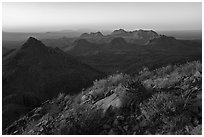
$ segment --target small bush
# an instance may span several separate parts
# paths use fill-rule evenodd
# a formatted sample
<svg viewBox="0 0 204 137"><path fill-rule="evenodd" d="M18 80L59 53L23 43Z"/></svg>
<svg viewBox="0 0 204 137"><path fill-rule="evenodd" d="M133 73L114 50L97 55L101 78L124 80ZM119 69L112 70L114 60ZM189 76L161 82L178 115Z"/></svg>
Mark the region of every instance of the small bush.
<svg viewBox="0 0 204 137"><path fill-rule="evenodd" d="M65 94L63 93L59 93L58 97L57 98L58 101L63 100L65 96Z"/></svg>

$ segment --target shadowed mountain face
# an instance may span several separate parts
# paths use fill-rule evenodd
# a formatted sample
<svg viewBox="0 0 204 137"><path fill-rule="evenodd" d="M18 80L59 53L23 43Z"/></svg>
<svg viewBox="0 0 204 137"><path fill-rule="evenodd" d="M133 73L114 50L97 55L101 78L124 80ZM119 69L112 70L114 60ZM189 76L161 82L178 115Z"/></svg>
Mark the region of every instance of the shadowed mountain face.
<svg viewBox="0 0 204 137"><path fill-rule="evenodd" d="M136 72L144 66L148 66L150 68L154 69L154 68L169 64L194 60L201 60L202 50L202 45L200 41L195 40L178 40L173 37L169 37L164 35L159 35L153 31L146 31L138 30L140 31L127 32L123 30L116 30L110 36L106 36L110 38L113 34L116 37L113 37L103 44L99 44L92 42L88 39L78 40L75 42L77 46L73 46L73 48L67 52L77 57L84 62L97 69L105 72L111 74L118 71L127 73L131 74ZM132 43L128 37L134 37L133 33L137 34L137 36L143 36L140 42L144 44L140 44ZM134 40L139 37L131 39ZM145 35L150 34L152 35Z"/></svg>
<svg viewBox="0 0 204 137"><path fill-rule="evenodd" d="M162 35L157 38L153 38L155 39L149 40L149 43L148 41L147 45L156 46L162 48L169 48L183 46L185 45L181 42L177 40L173 37L168 37L164 35Z"/></svg>
<svg viewBox="0 0 204 137"><path fill-rule="evenodd" d="M3 122L4 128L7 124L11 122L6 115L16 115L12 117L19 117L23 113L30 109L34 106L38 105L40 101L44 101L51 98L56 96L61 92L68 94L75 94L81 91L81 89L86 87L90 85L92 81L104 75L100 72L94 69L89 66L78 61L71 56L65 53L57 48L55 49L46 47L42 42L36 39L31 37L18 49L10 54L3 58L3 99L3 118L5 121ZM23 97L26 98L33 98L39 101L31 101L36 104L28 105L28 101L22 102L18 102L18 97L21 101ZM12 105L17 105L20 107L13 107ZM16 101L12 99L16 97ZM15 111L19 111L15 113Z"/></svg>
<svg viewBox="0 0 204 137"><path fill-rule="evenodd" d="M128 44L125 39L121 37L116 37L118 38L115 38L111 41L109 45L110 45L110 47L114 49L114 48L117 49L121 49L129 47L128 46Z"/></svg>
<svg viewBox="0 0 204 137"><path fill-rule="evenodd" d="M69 53L76 55L87 55L94 54L96 53L97 55L97 51L99 51L102 47L103 49L103 45L99 45L99 44L92 43L85 39L77 39L79 40L75 40L73 43L71 49L69 46L66 50L65 48L65 51L72 51Z"/></svg>

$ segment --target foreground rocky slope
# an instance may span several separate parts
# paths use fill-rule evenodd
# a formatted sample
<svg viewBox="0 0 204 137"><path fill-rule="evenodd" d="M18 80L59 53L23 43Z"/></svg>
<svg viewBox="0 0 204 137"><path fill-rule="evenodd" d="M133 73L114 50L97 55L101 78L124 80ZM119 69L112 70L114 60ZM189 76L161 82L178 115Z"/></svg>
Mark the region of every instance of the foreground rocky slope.
<svg viewBox="0 0 204 137"><path fill-rule="evenodd" d="M202 81L202 66L200 62L196 61L184 64L172 66L171 65L151 71L145 68L137 75L133 77L123 74L116 74L103 79L94 81L94 85L87 89L77 96L72 96L61 94L59 94L58 98L44 102L40 107L33 110L7 128L3 133L6 134L110 134L108 135L117 134L188 134L202 134L202 89L201 85Z"/></svg>

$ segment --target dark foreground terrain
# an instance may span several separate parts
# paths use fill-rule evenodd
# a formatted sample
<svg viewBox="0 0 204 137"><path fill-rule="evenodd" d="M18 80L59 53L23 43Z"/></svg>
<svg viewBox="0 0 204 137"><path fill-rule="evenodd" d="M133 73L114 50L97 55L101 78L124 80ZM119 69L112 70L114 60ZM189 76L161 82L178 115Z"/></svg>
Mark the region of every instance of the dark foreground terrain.
<svg viewBox="0 0 204 137"><path fill-rule="evenodd" d="M127 135L146 134L202 134L202 64L198 60L184 64L172 66L170 65L150 71L146 67L137 75L133 77L125 74L115 74L103 79L95 81L92 86L82 91L79 95L75 96L66 95L62 93L58 95L58 97L45 102L39 107L31 111L4 130L3 134L36 134L40 135L45 134L100 134L116 135L121 134Z"/></svg>

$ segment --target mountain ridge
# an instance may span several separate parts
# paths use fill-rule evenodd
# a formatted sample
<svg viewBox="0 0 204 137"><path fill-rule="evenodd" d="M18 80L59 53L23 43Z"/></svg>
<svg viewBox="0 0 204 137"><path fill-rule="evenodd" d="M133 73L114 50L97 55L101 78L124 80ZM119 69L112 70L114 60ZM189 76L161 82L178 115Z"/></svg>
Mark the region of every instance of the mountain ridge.
<svg viewBox="0 0 204 137"><path fill-rule="evenodd" d="M44 101L55 96L60 92L65 92L69 94L75 94L84 88L92 83L92 81L105 75L104 73L97 70L79 61L70 55L64 52L59 49L54 49L46 46L41 42L34 38L29 38L18 50L14 51L10 54L4 58L2 65L3 74L2 82L3 84L2 89L3 93L2 94L5 99L7 96L17 94L17 96L23 96L28 93L31 94L28 96L32 97L33 93L39 100ZM8 120L7 115L14 109L5 106L16 103L8 98L10 100L4 102L9 102L9 104L5 104L4 108L8 108L3 115L4 120ZM21 107L22 107L27 105L20 103ZM20 109L14 111L18 111L18 116L21 112L20 113ZM4 129L5 127L5 121L3 121ZM71 83L75 82L75 84Z"/></svg>

